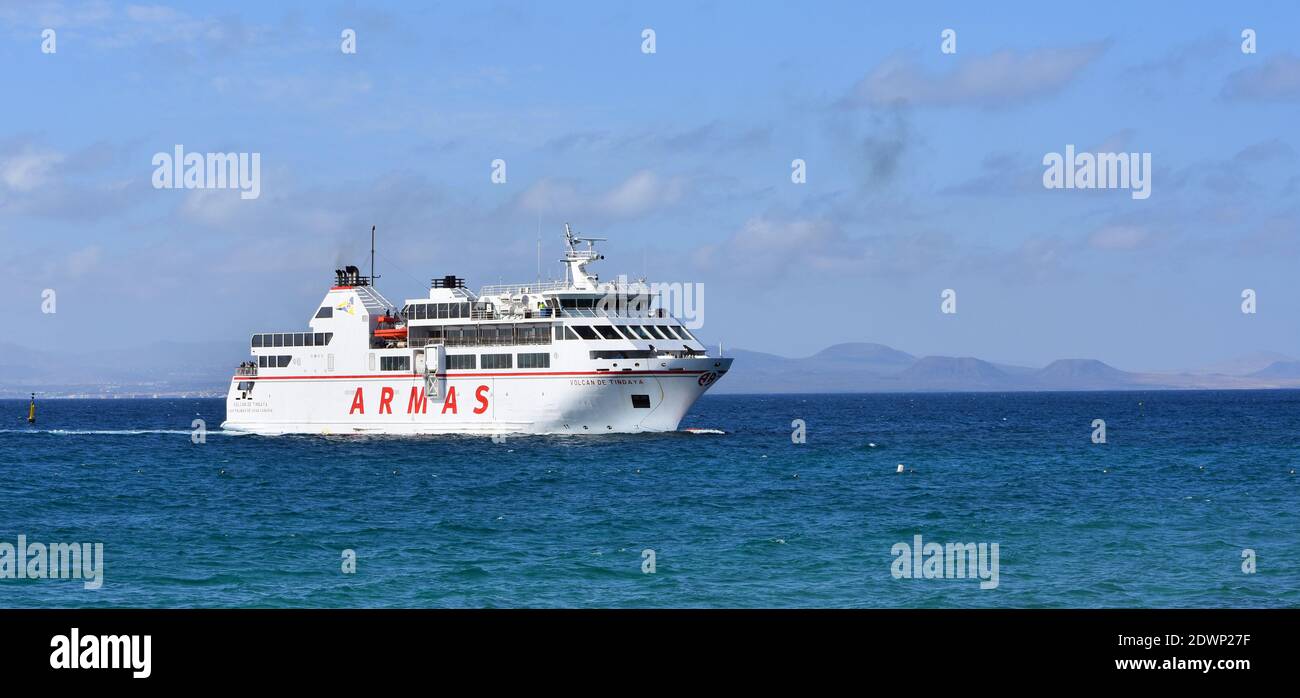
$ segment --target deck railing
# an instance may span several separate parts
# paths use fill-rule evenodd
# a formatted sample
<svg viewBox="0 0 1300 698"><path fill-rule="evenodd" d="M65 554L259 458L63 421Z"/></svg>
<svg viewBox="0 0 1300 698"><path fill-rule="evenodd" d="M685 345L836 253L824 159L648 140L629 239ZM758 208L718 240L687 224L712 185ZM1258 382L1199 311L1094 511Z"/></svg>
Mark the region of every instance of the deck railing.
<svg viewBox="0 0 1300 698"><path fill-rule="evenodd" d="M516 338L408 338L408 346L412 348L420 348L442 344L446 346L495 346L518 345L547 345L552 343L551 336L547 333L544 337Z"/></svg>

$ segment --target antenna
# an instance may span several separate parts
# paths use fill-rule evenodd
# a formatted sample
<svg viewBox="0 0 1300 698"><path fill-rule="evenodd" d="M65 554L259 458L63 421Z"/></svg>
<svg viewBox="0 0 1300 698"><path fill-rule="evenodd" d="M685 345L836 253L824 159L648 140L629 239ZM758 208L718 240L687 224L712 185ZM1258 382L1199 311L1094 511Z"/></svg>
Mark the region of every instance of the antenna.
<svg viewBox="0 0 1300 698"><path fill-rule="evenodd" d="M371 286L375 286L375 281L378 277L375 274L375 246L376 226L372 224L371 239L371 275Z"/></svg>

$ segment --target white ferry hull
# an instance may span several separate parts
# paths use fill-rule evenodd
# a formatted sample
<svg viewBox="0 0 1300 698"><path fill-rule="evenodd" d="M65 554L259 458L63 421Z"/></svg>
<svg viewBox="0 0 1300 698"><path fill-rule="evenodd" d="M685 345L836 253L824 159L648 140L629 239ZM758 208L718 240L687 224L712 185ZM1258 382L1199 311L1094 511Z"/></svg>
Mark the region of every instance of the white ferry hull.
<svg viewBox="0 0 1300 698"><path fill-rule="evenodd" d="M227 400L226 430L264 434L578 434L674 432L695 401L731 366L731 358L664 358L654 370L565 370L451 372L438 375L432 395L422 375L387 374L233 377ZM240 382L254 382L252 391L239 390Z"/></svg>

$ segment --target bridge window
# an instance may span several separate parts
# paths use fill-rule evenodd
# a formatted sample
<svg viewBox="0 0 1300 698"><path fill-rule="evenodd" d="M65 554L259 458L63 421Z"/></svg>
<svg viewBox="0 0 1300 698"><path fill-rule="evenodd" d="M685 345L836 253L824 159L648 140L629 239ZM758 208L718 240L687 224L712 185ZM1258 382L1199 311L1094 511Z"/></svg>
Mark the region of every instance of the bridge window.
<svg viewBox="0 0 1300 698"><path fill-rule="evenodd" d="M574 325L570 327L581 339L588 340L595 340L599 338L591 326L585 325Z"/></svg>
<svg viewBox="0 0 1300 698"><path fill-rule="evenodd" d="M483 369L495 369L512 368L512 354L483 354L481 364Z"/></svg>
<svg viewBox="0 0 1300 698"><path fill-rule="evenodd" d="M620 339L619 334L609 325L596 325L595 327L605 339L615 340Z"/></svg>
<svg viewBox="0 0 1300 698"><path fill-rule="evenodd" d="M323 306L319 308L315 318L319 319L324 318L332 318L333 306Z"/></svg>
<svg viewBox="0 0 1300 698"><path fill-rule="evenodd" d="M550 357L549 353L520 353L518 356L518 368L550 368Z"/></svg>
<svg viewBox="0 0 1300 698"><path fill-rule="evenodd" d="M651 325L647 325L643 327L647 331L655 338L660 339L668 339L659 332L655 326Z"/></svg>
<svg viewBox="0 0 1300 698"><path fill-rule="evenodd" d="M671 330L673 329L669 326L656 326L659 331L664 334L667 339L679 339L676 333Z"/></svg>

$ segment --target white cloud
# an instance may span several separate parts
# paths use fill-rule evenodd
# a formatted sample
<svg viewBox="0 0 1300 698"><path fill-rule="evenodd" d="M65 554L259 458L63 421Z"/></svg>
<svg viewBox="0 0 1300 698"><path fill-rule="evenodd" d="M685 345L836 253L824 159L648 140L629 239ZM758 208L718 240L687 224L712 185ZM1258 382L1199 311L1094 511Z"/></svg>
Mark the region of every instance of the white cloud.
<svg viewBox="0 0 1300 698"><path fill-rule="evenodd" d="M737 231L721 243L702 246L695 251L694 264L701 269L742 275L767 276L805 273L809 271L826 272L860 272L876 265L866 241L849 239L834 222L826 218L789 218L761 215L748 218Z"/></svg>
<svg viewBox="0 0 1300 698"><path fill-rule="evenodd" d="M1088 239L1088 244L1095 249L1106 250L1130 250L1140 246L1149 239L1151 233L1145 228L1140 226L1122 225L1110 225L1094 231Z"/></svg>
<svg viewBox="0 0 1300 698"><path fill-rule="evenodd" d="M1270 101L1287 101L1300 99L1300 57L1290 54L1280 54L1269 58L1262 66L1249 68L1237 71L1229 75L1222 91L1223 97L1231 99Z"/></svg>
<svg viewBox="0 0 1300 698"><path fill-rule="evenodd" d="M519 208L530 213L555 213L578 217L596 215L615 218L635 217L659 208L674 205L682 199L686 188L686 181L679 177L664 178L649 170L640 170L607 191L596 193L581 192L571 181L549 178L542 179L531 186L520 195L517 201Z"/></svg>
<svg viewBox="0 0 1300 698"><path fill-rule="evenodd" d="M0 159L0 180L7 189L16 192L29 192L44 186L50 181L52 172L65 158L62 154L46 151L25 150Z"/></svg>
<svg viewBox="0 0 1300 698"><path fill-rule="evenodd" d="M76 250L68 258L65 266L66 272L75 278L83 275L99 266L102 250L97 244Z"/></svg>
<svg viewBox="0 0 1300 698"><path fill-rule="evenodd" d="M1060 90L1106 49L1105 43L1093 43L1074 47L1041 49L1024 52L1006 50L962 60L957 68L945 74L930 73L911 57L895 56L878 65L857 84L847 102L857 105L885 106L903 103L918 106L974 106L995 107L1039 97Z"/></svg>

